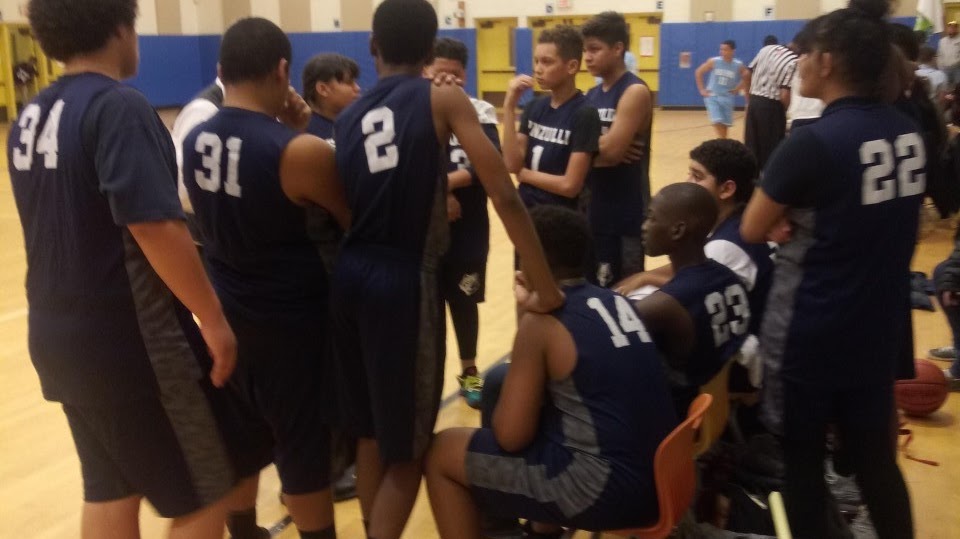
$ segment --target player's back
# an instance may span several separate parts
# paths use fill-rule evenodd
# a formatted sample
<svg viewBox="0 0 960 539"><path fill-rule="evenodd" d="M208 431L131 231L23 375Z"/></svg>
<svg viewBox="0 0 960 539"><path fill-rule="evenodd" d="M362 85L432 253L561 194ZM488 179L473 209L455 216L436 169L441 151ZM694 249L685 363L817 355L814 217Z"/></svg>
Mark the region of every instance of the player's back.
<svg viewBox="0 0 960 539"><path fill-rule="evenodd" d="M306 210L291 201L283 191L280 176L281 158L286 147L297 134L266 114L226 106L212 118L196 127L185 139L183 169L185 181L205 241L205 255L209 261L212 280L227 309L251 319L312 316L323 310L327 291L325 270L318 252L307 234Z"/></svg>
<svg viewBox="0 0 960 539"><path fill-rule="evenodd" d="M749 243L744 241L739 231L743 216L742 209L726 219L717 226L709 238L705 250L708 256L723 263L730 261L740 267L727 266L743 278L739 271L750 262L754 268L746 269L746 273L752 273L752 283L745 282L750 304L751 319L749 329L751 334L758 334L773 277L775 249L768 243Z"/></svg>
<svg viewBox="0 0 960 539"><path fill-rule="evenodd" d="M335 124L336 156L338 170L345 187L352 214L351 229L344 243L344 250L357 246L372 246L401 252L416 258L438 259L446 250L448 239L446 208L446 155L442 152L434 124L431 103L432 81L409 75L398 75L382 79L339 115Z"/></svg>

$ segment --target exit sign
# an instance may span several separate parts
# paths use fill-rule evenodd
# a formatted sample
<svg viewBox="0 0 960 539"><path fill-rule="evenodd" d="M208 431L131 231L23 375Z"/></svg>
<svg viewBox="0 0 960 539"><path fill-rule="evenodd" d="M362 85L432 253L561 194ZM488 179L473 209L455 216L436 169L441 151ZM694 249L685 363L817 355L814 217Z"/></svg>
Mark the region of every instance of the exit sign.
<svg viewBox="0 0 960 539"><path fill-rule="evenodd" d="M564 9L562 10L571 9L572 7L572 0L557 0L556 4L558 9Z"/></svg>

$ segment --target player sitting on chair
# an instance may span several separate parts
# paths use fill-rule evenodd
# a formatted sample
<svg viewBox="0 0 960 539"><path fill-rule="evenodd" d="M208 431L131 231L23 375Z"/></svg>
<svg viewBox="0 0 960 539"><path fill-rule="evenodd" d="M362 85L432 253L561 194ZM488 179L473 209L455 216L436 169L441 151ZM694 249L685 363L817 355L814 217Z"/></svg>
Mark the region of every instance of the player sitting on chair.
<svg viewBox="0 0 960 539"><path fill-rule="evenodd" d="M716 375L741 347L748 333L751 318L748 296L742 283L735 273L717 261L707 258L704 252L704 243L717 218L717 205L707 190L690 183L677 183L663 188L652 200L643 229L646 252L652 256L668 255L674 276L656 292L634 304L666 358L675 407L682 416L703 385Z"/></svg>
<svg viewBox="0 0 960 539"><path fill-rule="evenodd" d="M441 431L435 438L427 459L427 486L441 538L480 538L478 512L591 530L617 529L656 521L658 510L653 477L653 458L658 445L677 423L659 358L650 336L625 297L585 282L585 268L591 240L586 219L574 210L550 205L535 208L531 213L555 278L560 282L567 297L566 305L550 314L525 314L519 323L510 366L490 429L457 428ZM538 536L559 537L559 529L547 534L538 523Z"/></svg>

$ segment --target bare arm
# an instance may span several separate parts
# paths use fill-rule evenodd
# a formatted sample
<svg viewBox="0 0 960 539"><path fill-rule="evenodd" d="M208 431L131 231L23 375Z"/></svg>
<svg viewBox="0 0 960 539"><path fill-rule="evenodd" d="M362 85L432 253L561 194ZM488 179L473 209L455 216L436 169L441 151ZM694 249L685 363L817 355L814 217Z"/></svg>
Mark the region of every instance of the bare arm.
<svg viewBox="0 0 960 539"><path fill-rule="evenodd" d="M789 87L785 87L780 89L780 100L783 105L784 109L789 108L791 99L791 91Z"/></svg>
<svg viewBox="0 0 960 539"><path fill-rule="evenodd" d="M533 81L531 77L522 75L511 80L508 87L504 103L503 134L502 148L504 161L509 172L516 174L523 168L527 147L527 137L517 132L516 108L520 97L525 90L533 87Z"/></svg>
<svg viewBox="0 0 960 539"><path fill-rule="evenodd" d="M501 219L510 238L524 262L524 269L535 294L531 297L530 310L548 312L562 305L563 297L552 276L538 238L526 210L521 201L499 153L482 130L474 108L459 88L445 87L432 89L432 106L440 140L448 140L451 131L456 135L469 158L496 211Z"/></svg>
<svg viewBox="0 0 960 539"><path fill-rule="evenodd" d="M334 157L334 150L324 141L312 135L304 134L292 140L283 153L280 166L281 185L286 196L295 203L302 206L313 204L323 207L331 213L343 230L348 230L350 223L350 212L343 186L339 178Z"/></svg>
<svg viewBox="0 0 960 539"><path fill-rule="evenodd" d="M684 370L696 345L696 334L693 321L686 309L671 296L663 292L659 291L639 301L632 302L641 319L657 341L658 346L663 352L669 365L678 370Z"/></svg>
<svg viewBox="0 0 960 539"><path fill-rule="evenodd" d="M222 387L233 371L236 360L236 339L223 314L221 305L206 274L190 234L184 222L170 220L131 224L127 227L152 267L177 298L200 320L200 329L214 363L210 376L215 386Z"/></svg>
<svg viewBox="0 0 960 539"><path fill-rule="evenodd" d="M569 198L575 198L581 191L592 166L592 155L584 152L573 152L570 156L564 175L555 175L523 168L518 173L517 178L519 182L529 184L545 191Z"/></svg>
<svg viewBox="0 0 960 539"><path fill-rule="evenodd" d="M607 134L602 135L599 139L599 153L593 166L613 166L618 165L626 160L640 130L649 125L652 114L652 100L650 90L643 84L634 84L628 88L618 102L613 122Z"/></svg>
<svg viewBox="0 0 960 539"><path fill-rule="evenodd" d="M626 294L645 286L654 286L658 288L662 287L673 278L674 273L671 263L663 266L629 276L612 287L615 291L622 294Z"/></svg>
<svg viewBox="0 0 960 539"><path fill-rule="evenodd" d="M754 192L748 205L744 212L740 229L741 235L744 240L751 243L761 243L766 241L768 234L781 220L786 212L786 206L776 202L765 193L762 188L758 188Z"/></svg>
<svg viewBox="0 0 960 539"><path fill-rule="evenodd" d="M450 191L471 185L473 181L472 173L468 170L458 170L453 172L448 173L448 190Z"/></svg>
<svg viewBox="0 0 960 539"><path fill-rule="evenodd" d="M740 69L741 80L739 84L732 90L732 94L735 95L739 94L742 90L747 90L747 94L749 89L750 76L751 72L745 66L741 66Z"/></svg>
<svg viewBox="0 0 960 539"><path fill-rule="evenodd" d="M703 78L706 73L712 70L714 66L713 59L711 59L706 61L697 68L695 72L695 78L697 87L700 94L705 97L709 96L710 94L704 86Z"/></svg>

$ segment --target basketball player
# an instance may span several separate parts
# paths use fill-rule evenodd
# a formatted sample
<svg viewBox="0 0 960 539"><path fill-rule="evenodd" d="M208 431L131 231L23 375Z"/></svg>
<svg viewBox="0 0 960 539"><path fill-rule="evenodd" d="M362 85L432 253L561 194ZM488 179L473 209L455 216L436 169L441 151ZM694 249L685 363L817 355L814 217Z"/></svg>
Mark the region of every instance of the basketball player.
<svg viewBox="0 0 960 539"><path fill-rule="evenodd" d="M332 144L334 139L334 122L341 111L355 101L361 92L357 80L359 73L359 67L355 61L343 55L332 53L314 55L304 67L302 75L303 89L303 97L312 110L310 122L307 128L307 132L319 137Z"/></svg>
<svg viewBox="0 0 960 539"><path fill-rule="evenodd" d="M26 284L29 309L29 349L46 399L62 403L76 446L85 488L80 538L139 537L139 504L144 497L164 517L173 518L169 538L221 538L227 499L238 478L257 473L262 462L249 461L241 424L226 414L240 403L225 386L236 364L236 342L188 232L177 193L175 152L166 128L143 95L119 82L136 74L139 61L135 20L138 6L135 0L30 0L28 8L32 32L49 58L64 62L64 75L27 105L10 130L7 155L14 194L23 228L28 266Z"/></svg>
<svg viewBox="0 0 960 539"><path fill-rule="evenodd" d="M713 378L741 348L748 334L751 321L750 303L745 288L735 273L721 263L706 257L703 247L707 237L717 220L717 205L708 191L690 182L667 185L653 198L644 225L644 239L647 251L652 256L668 255L674 275L659 290L633 304L666 358L675 408L678 414L685 414L689 405L699 392L699 388Z"/></svg>
<svg viewBox="0 0 960 539"><path fill-rule="evenodd" d="M795 538L826 537L824 466L826 424L835 422L878 535L882 538L908 538L913 536L909 498L891 441L894 378L909 330L909 267L917 235L919 207L925 190L927 161L922 137L914 123L880 100L881 80L893 53L885 16L890 8L885 0L853 0L849 8L837 10L810 21L812 43L799 60L803 95L823 100L826 107L820 120L794 132L772 156L761 183L744 214L740 232L747 241L759 241L786 214L794 226L794 239L781 247L761 332L761 349L767 373L765 383L780 393L765 395L763 406L772 425L782 425L786 468L785 501Z"/></svg>
<svg viewBox="0 0 960 539"><path fill-rule="evenodd" d="M587 102L598 110L602 126L598 153L589 177L591 193L588 214L595 243L597 266L591 281L605 287L644 269L644 254L641 232L644 211L650 200L649 171L652 101L650 90L643 81L627 69L623 58L630 42L629 28L621 13L605 12L590 19L583 27L585 62L592 75L603 78L601 82L586 94Z"/></svg>
<svg viewBox="0 0 960 539"><path fill-rule="evenodd" d="M183 177L205 241L205 252L212 279L238 337L239 355L235 382L251 404L255 406L274 437L274 458L282 484L285 503L303 539L335 538L330 487L330 411L325 403L321 379L328 357L328 287L322 260L307 233L305 207L311 203L325 207L345 229L349 223L349 212L329 145L313 135L299 133L276 120L280 118L302 130L309 119L309 108L289 86L290 43L283 31L267 19L249 18L238 21L226 31L221 42L219 74L226 88L224 106L214 117L195 128L184 140Z"/></svg>
<svg viewBox="0 0 960 539"><path fill-rule="evenodd" d="M481 129L476 111L460 87L435 86L421 75L432 54L437 27L436 12L427 0L385 0L374 13L371 45L380 81L342 114L335 124L338 167L352 208L353 225L338 258L333 287L339 364L346 377L344 396L352 400L349 422L361 439L358 445L358 491L364 518L369 521L368 536L379 539L396 539L401 535L420 486L423 456L430 442L441 395L445 345L443 309L437 272L447 241L445 147L455 134L524 261L535 293L527 302L534 311L549 311L562 304L562 295L553 282L533 228L500 157Z"/></svg>
<svg viewBox="0 0 960 539"><path fill-rule="evenodd" d="M477 305L484 301L487 256L489 249L489 222L486 193L457 138L452 136L449 145L448 189L459 210L450 224L450 247L445 257L442 281L443 292L449 308L460 352L462 372L457 378L460 385L460 393L471 407L478 408L483 385L476 366L477 344L479 328L479 313ZM451 38L439 38L434 47L434 62L425 70L429 79L442 72L451 75L462 84L466 82L466 70L469 58L466 44ZM499 151L500 145L496 109L490 104L472 97L470 100L474 107L484 132Z"/></svg>
<svg viewBox="0 0 960 539"><path fill-rule="evenodd" d="M510 172L517 175L520 196L528 208L543 204L555 204L576 209L578 197L590 172L592 161L597 152L601 128L598 114L576 86L576 76L579 71L583 52L583 41L578 30L568 25L542 30L534 52L534 75L539 86L551 94L534 99L527 105L520 120L519 133L516 127L515 110L521 95L534 86L534 78L523 74L510 81L504 102L503 143L504 160Z"/></svg>
<svg viewBox="0 0 960 539"><path fill-rule="evenodd" d="M732 40L725 40L720 46L720 55L704 62L695 72L695 78L698 89L704 100L708 115L718 137L722 139L727 137L728 130L733 124L734 98L744 87L750 76L749 71L740 60L734 57L736 50L736 43ZM708 83L704 87L703 76L710 72Z"/></svg>
<svg viewBox="0 0 960 539"><path fill-rule="evenodd" d="M587 282L585 276L591 235L585 218L574 210L545 204L530 211L555 277L562 285L567 298L565 306L549 314L526 313L519 325L506 378L490 429L456 428L439 432L427 457L427 486L440 537L480 539L479 511L590 530L607 530L650 524L657 519L658 508L652 465L657 446L678 423L670 404L661 361L648 333L626 298ZM560 538L560 531L536 523L525 537Z"/></svg>

